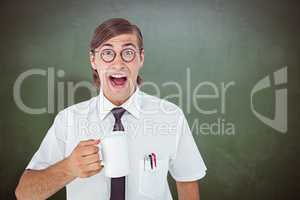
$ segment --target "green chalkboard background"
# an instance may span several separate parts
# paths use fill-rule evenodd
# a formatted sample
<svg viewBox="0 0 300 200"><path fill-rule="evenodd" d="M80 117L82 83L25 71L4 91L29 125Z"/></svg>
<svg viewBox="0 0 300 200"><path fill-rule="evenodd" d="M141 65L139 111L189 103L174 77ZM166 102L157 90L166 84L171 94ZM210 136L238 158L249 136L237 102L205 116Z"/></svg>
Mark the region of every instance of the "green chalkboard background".
<svg viewBox="0 0 300 200"><path fill-rule="evenodd" d="M57 112L71 103L66 103L62 106L58 106L57 89L49 96L54 98L54 110L43 114L28 114L18 107L13 97L13 87L18 77L24 72L34 69L39 69L45 72L49 69L54 70L54 86L70 82L91 81L91 73L88 57L88 44L94 29L98 24L111 17L124 17L139 25L145 37L145 65L141 72L145 81L157 83L161 92L159 96L163 98L178 91L174 85L163 85L169 81L174 81L183 88L182 94L183 98L181 105L193 130L194 137L205 161L208 169L206 177L201 182L201 199L217 200L248 199L299 199L300 186L299 182L300 174L299 148L300 112L299 100L300 92L300 23L300 3L296 0L209 0L165 1L153 0L143 1L139 0L133 1L98 0L88 1L60 1L56 0L36 1L27 1L1 1L0 14L1 39L0 48L0 102L1 108L0 117L0 199L14 199L14 190L22 172L39 145ZM288 132L282 133L264 124L251 112L250 91L258 81L285 66L288 68L288 84L279 88L288 88ZM36 76L28 77L21 86L21 95L25 105L35 108L39 108L47 105L47 76ZM255 109L260 113L270 118L274 118L275 92L276 86L259 91L254 99ZM213 114L199 113L191 103L196 85L207 82L213 84L219 93L219 98L211 99L199 98L196 103L204 110L216 110ZM227 126L229 122L234 125L234 134L224 134L199 131L199 126L204 123L216 126ZM88 90L83 87L77 90L75 102L89 99L91 95ZM221 93L222 83L226 84L234 82L226 92L223 113ZM199 95L216 93L210 85L199 89ZM142 89L151 94L156 94L154 87L149 84ZM65 199L65 191L55 194L51 199ZM170 178L173 197L177 199L174 181ZM169 98L170 101L180 104L177 98ZM63 95L68 98L65 90ZM189 74L191 79L187 81Z"/></svg>

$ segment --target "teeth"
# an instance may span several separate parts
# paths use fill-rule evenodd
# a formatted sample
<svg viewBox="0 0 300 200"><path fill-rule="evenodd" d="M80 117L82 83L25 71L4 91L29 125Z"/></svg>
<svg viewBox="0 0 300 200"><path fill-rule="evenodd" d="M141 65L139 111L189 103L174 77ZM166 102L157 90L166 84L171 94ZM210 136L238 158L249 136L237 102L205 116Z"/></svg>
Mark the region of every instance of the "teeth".
<svg viewBox="0 0 300 200"><path fill-rule="evenodd" d="M110 75L114 78L122 78L126 77L126 75L120 74L112 74L114 75Z"/></svg>

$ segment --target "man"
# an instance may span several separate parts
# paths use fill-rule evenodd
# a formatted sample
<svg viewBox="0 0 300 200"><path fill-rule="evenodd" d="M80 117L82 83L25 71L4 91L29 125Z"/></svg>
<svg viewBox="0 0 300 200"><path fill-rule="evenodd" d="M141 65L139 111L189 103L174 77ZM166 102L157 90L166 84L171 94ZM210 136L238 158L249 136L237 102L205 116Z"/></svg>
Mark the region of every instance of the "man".
<svg viewBox="0 0 300 200"><path fill-rule="evenodd" d="M179 200L199 200L198 180L205 176L206 168L195 143L183 113L176 105L146 94L138 89L142 79L138 75L144 61L143 37L138 27L123 19L110 19L97 27L90 44L90 61L92 66L94 83L100 90L99 96L67 108L59 112L39 148L33 157L22 176L16 190L16 195L19 200L36 199L46 199L65 186L67 187L67 200L98 200L102 199L119 200L138 200L149 199L168 200L172 199L167 180L168 171L176 181ZM110 178L105 176L98 148L104 135L114 129L116 125L126 131L128 135L130 166L130 172L126 177ZM150 155L151 166L147 161ZM116 113L121 113L118 119Z"/></svg>

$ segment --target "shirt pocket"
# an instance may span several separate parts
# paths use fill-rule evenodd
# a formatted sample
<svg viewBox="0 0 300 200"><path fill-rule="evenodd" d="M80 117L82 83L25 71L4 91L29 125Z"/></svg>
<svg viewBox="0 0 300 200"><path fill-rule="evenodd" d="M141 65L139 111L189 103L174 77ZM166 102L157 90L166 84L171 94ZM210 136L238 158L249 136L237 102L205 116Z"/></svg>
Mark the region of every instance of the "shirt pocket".
<svg viewBox="0 0 300 200"><path fill-rule="evenodd" d="M168 161L167 159L163 159L161 160L157 160L157 165L156 169L153 170L149 169L145 169L144 162L144 160L140 160L139 167L139 193L142 195L147 197L151 199L156 199L162 196L164 193L166 189L167 180L168 166Z"/></svg>

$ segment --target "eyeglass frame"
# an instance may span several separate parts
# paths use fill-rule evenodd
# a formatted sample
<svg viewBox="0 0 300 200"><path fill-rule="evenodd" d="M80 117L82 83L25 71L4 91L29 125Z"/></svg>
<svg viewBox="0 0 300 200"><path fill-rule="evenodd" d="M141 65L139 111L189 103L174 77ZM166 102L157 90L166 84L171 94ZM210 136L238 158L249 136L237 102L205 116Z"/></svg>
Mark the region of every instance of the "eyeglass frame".
<svg viewBox="0 0 300 200"><path fill-rule="evenodd" d="M111 49L108 50L111 50L114 52L114 56L112 60L110 61L105 61L102 56L101 53L103 51L108 49L104 49L100 51L101 50L96 50L94 49L89 52L93 53L91 54L100 53L100 56L101 60L105 62L106 63L110 63L114 61L117 55L117 54L119 54L121 58L124 62L129 63L133 61L136 57L136 54L141 52L143 49L144 48L140 48L137 50L133 48L126 48L122 49L119 53L117 53L115 50ZM134 54L133 58L129 61L125 60L122 55L122 52L125 50L129 50L127 49L133 50Z"/></svg>

